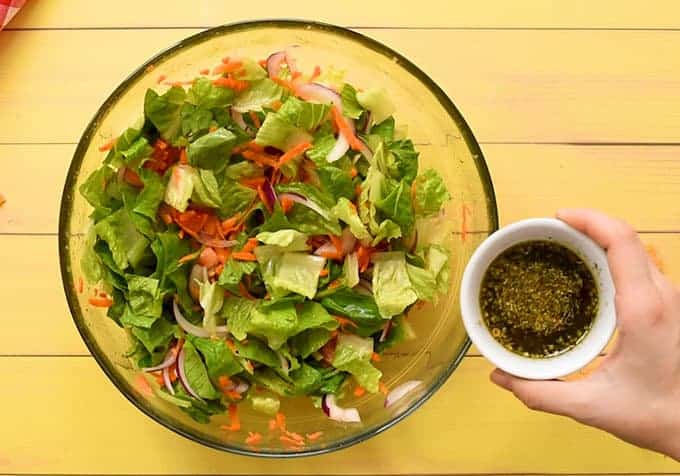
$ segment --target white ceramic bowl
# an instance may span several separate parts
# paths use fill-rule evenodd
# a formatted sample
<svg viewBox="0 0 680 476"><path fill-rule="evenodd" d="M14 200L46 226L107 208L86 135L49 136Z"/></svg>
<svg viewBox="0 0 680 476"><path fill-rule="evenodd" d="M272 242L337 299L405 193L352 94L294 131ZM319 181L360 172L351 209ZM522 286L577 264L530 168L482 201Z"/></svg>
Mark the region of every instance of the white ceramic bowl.
<svg viewBox="0 0 680 476"><path fill-rule="evenodd" d="M461 285L461 309L464 325L472 341L483 355L497 367L511 374L528 379L554 379L570 374L582 368L598 356L611 338L616 326L616 317L614 303L615 290L609 269L605 252L590 238L559 220L550 218L537 218L520 221L500 229L489 237L478 247L466 266ZM596 280L599 293L599 301L598 312L590 330L580 342L571 349L553 357L541 358L529 358L509 351L493 338L482 318L479 299L481 283L487 268L498 255L513 245L532 240L548 240L564 245L579 255L588 266Z"/></svg>

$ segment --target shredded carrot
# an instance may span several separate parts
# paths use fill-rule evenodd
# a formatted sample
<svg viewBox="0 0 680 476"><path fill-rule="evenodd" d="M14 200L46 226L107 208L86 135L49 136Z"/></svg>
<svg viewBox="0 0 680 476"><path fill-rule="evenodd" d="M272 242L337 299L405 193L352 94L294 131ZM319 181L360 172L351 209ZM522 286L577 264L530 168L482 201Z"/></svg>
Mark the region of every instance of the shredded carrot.
<svg viewBox="0 0 680 476"><path fill-rule="evenodd" d="M320 278L321 277L325 277L329 275L329 270L327 268L323 268L319 273Z"/></svg>
<svg viewBox="0 0 680 476"><path fill-rule="evenodd" d="M150 64L145 68L145 72L149 73L153 71L155 69L155 65L154 64Z"/></svg>
<svg viewBox="0 0 680 476"><path fill-rule="evenodd" d="M126 167L123 174L123 178L127 183L136 187L143 187L143 183L141 179L137 173L129 168Z"/></svg>
<svg viewBox="0 0 680 476"><path fill-rule="evenodd" d="M241 261L256 261L257 259L255 255L251 252L235 252L231 255L233 259Z"/></svg>
<svg viewBox="0 0 680 476"><path fill-rule="evenodd" d="M215 251L216 252L218 261L222 264L226 263L226 262L229 257L231 252L229 248L216 248Z"/></svg>
<svg viewBox="0 0 680 476"><path fill-rule="evenodd" d="M167 79L167 76L163 74L162 74L158 76L157 80L156 81L158 85Z"/></svg>
<svg viewBox="0 0 680 476"><path fill-rule="evenodd" d="M234 431L238 431L241 429L241 425L238 413L238 408L236 404L232 403L229 406L230 425L223 425L219 428L223 430Z"/></svg>
<svg viewBox="0 0 680 476"><path fill-rule="evenodd" d="M112 306L113 305L113 301L111 299L107 298L100 298L92 297L88 300L91 305L92 305L96 307L103 307L107 308Z"/></svg>
<svg viewBox="0 0 680 476"><path fill-rule="evenodd" d="M262 68L266 68L267 64L267 60L265 59L261 59L263 60L259 60L258 63Z"/></svg>
<svg viewBox="0 0 680 476"><path fill-rule="evenodd" d="M316 65L310 78L310 82L312 82L316 79L321 75L321 69L319 65Z"/></svg>
<svg viewBox="0 0 680 476"><path fill-rule="evenodd" d="M178 261L179 264L183 264L192 261L197 258L200 254L200 249L199 251L188 254L181 257Z"/></svg>
<svg viewBox="0 0 680 476"><path fill-rule="evenodd" d="M297 433L288 431L285 431L285 435L299 442L304 442L304 437L301 435Z"/></svg>
<svg viewBox="0 0 680 476"><path fill-rule="evenodd" d="M280 203L282 210L284 214L287 214L293 206L295 202L293 200L288 197L285 197L281 198Z"/></svg>
<svg viewBox="0 0 680 476"><path fill-rule="evenodd" d="M222 392L228 397L233 400L240 400L242 397L242 395L238 392L234 390L231 390L227 391Z"/></svg>
<svg viewBox="0 0 680 476"><path fill-rule="evenodd" d="M259 117L255 111L251 111L250 110L249 115L253 123L258 130L261 126L261 122Z"/></svg>
<svg viewBox="0 0 680 476"><path fill-rule="evenodd" d="M304 142L297 145L286 152L279 158L277 167L281 167L286 163L294 159L312 147L312 144L308 142Z"/></svg>
<svg viewBox="0 0 680 476"><path fill-rule="evenodd" d="M248 88L250 83L246 81L229 78L224 78L220 77L212 81L214 85L227 88L232 89L238 92L244 90Z"/></svg>
<svg viewBox="0 0 680 476"><path fill-rule="evenodd" d="M266 165L273 167L278 167L278 158L270 155L263 152L257 152L253 150L245 150L241 152L242 156L247 159L263 166Z"/></svg>
<svg viewBox="0 0 680 476"><path fill-rule="evenodd" d="M277 412L276 416L275 417L277 426L281 431L285 431L286 429L286 418L285 414L281 412Z"/></svg>
<svg viewBox="0 0 680 476"><path fill-rule="evenodd" d="M237 224L241 217L241 215L238 211L236 214L229 218L223 221L222 221L221 225L223 230L223 232L227 233L229 231Z"/></svg>
<svg viewBox="0 0 680 476"><path fill-rule="evenodd" d="M99 151L103 152L111 150L115 145L118 138L114 138L101 145L98 149Z"/></svg>
<svg viewBox="0 0 680 476"><path fill-rule="evenodd" d="M461 240L466 242L467 235L469 231L467 223L467 218L471 215L471 211L463 202L461 210L462 217L461 226Z"/></svg>
<svg viewBox="0 0 680 476"><path fill-rule="evenodd" d="M239 284L239 291L242 297L243 297L249 300L255 300L254 296L250 294L245 286L241 281Z"/></svg>
<svg viewBox="0 0 680 476"><path fill-rule="evenodd" d="M277 429L277 422L275 419L271 419L268 423L269 431L272 432Z"/></svg>
<svg viewBox="0 0 680 476"><path fill-rule="evenodd" d="M227 339L226 341L225 339L225 344L226 344L228 348L234 352L236 352L237 349L235 344L232 339Z"/></svg>
<svg viewBox="0 0 680 476"><path fill-rule="evenodd" d="M311 441L314 441L320 438L323 434L323 432L322 431L318 431L310 434L306 434L307 439Z"/></svg>
<svg viewBox="0 0 680 476"><path fill-rule="evenodd" d="M6 203L6 199L0 192L0 207Z"/></svg>
<svg viewBox="0 0 680 476"><path fill-rule="evenodd" d="M381 360L381 359L380 355L375 352L373 352L371 356L371 361L374 362L380 362Z"/></svg>
<svg viewBox="0 0 680 476"><path fill-rule="evenodd" d="M188 164L188 159L187 155L186 148L182 148L184 149L181 149L180 156L179 160L181 164Z"/></svg>
<svg viewBox="0 0 680 476"><path fill-rule="evenodd" d="M357 184L355 187L355 193L356 195L360 195L362 191L361 185Z"/></svg>
<svg viewBox="0 0 680 476"><path fill-rule="evenodd" d="M329 237L333 245L336 249L339 254L342 254L344 248L342 239L340 237L333 235L329 235Z"/></svg>
<svg viewBox="0 0 680 476"><path fill-rule="evenodd" d="M102 298L106 298L108 297L107 293L103 292L101 292L97 295Z"/></svg>
<svg viewBox="0 0 680 476"><path fill-rule="evenodd" d="M221 388L223 389L231 385L231 380L228 376L224 375L223 375L218 378L218 382Z"/></svg>
<svg viewBox="0 0 680 476"><path fill-rule="evenodd" d="M250 238L246 243L241 251L246 252L252 252L259 244L259 242L257 238Z"/></svg>
<svg viewBox="0 0 680 476"><path fill-rule="evenodd" d="M178 231L178 236L180 240L184 239L185 233L183 229L180 229L179 233Z"/></svg>
<svg viewBox="0 0 680 476"><path fill-rule="evenodd" d="M290 437L285 435L282 435L278 438L284 443L286 443L296 448L301 447L305 445L305 443L303 442L298 441Z"/></svg>
<svg viewBox="0 0 680 476"><path fill-rule="evenodd" d="M78 284L78 292L81 293L83 292L84 288L84 282L82 277L79 277Z"/></svg>
<svg viewBox="0 0 680 476"><path fill-rule="evenodd" d="M357 386L354 390L353 394L357 397L360 397L364 395L366 391L363 387L359 386Z"/></svg>
<svg viewBox="0 0 680 476"><path fill-rule="evenodd" d="M222 64L217 66L213 68L212 73L214 75L218 74L233 73L241 69L243 65L241 61L232 61L228 60L227 62L223 62Z"/></svg>
<svg viewBox="0 0 680 476"><path fill-rule="evenodd" d="M144 375L140 373L137 377L136 382L137 389L144 395L149 397L153 395L153 391L147 380Z"/></svg>
<svg viewBox="0 0 680 476"><path fill-rule="evenodd" d="M383 395L387 395L389 392L388 388L387 387L383 382L379 382L379 390Z"/></svg>
<svg viewBox="0 0 680 476"><path fill-rule="evenodd" d="M262 440L262 436L260 433L254 432L249 432L248 435L245 440L245 443L249 445L255 445L259 444Z"/></svg>
<svg viewBox="0 0 680 476"><path fill-rule="evenodd" d="M282 102L280 100L276 100L271 104L271 108L275 111L278 111L281 107L282 106Z"/></svg>
<svg viewBox="0 0 680 476"><path fill-rule="evenodd" d="M290 81L277 77L276 77L269 78L282 87L294 93L296 89L294 84Z"/></svg>
<svg viewBox="0 0 680 476"><path fill-rule="evenodd" d="M352 167L350 171L350 176L353 178L357 176L358 174L358 169L357 171L356 167Z"/></svg>
<svg viewBox="0 0 680 476"><path fill-rule="evenodd" d="M209 75L210 73L210 69L208 68L204 68L199 71L199 74L204 75Z"/></svg>
<svg viewBox="0 0 680 476"><path fill-rule="evenodd" d="M322 251L318 252L319 257L320 256L327 259L330 259L339 261L343 259L343 255L337 251Z"/></svg>
<svg viewBox="0 0 680 476"><path fill-rule="evenodd" d="M349 144L353 150L359 150L363 148L363 145L356 136L351 130L346 120L342 115L338 108L332 105L331 111L334 121L336 124L340 133L346 138Z"/></svg>
<svg viewBox="0 0 680 476"><path fill-rule="evenodd" d="M358 326L356 323L349 319L344 317L338 316L333 316L335 320L339 323L340 327L343 331L346 331L347 327L352 327L357 328Z"/></svg>
<svg viewBox="0 0 680 476"><path fill-rule="evenodd" d="M359 245L357 252L357 256L360 272L365 272L367 269L370 263L371 252L370 248Z"/></svg>
<svg viewBox="0 0 680 476"><path fill-rule="evenodd" d="M258 177L241 179L239 182L242 185L247 187L254 188L260 187L266 182L266 178L264 176L260 176Z"/></svg>

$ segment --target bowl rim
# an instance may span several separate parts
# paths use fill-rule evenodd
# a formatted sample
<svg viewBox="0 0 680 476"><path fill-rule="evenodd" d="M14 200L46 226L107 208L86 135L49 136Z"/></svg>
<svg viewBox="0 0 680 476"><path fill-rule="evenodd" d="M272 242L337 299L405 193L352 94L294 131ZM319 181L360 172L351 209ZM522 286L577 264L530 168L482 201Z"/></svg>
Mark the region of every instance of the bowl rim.
<svg viewBox="0 0 680 476"><path fill-rule="evenodd" d="M323 22L300 19L278 18L234 22L206 29L184 38L153 56L136 69L119 84L100 106L82 133L70 164L61 197L58 232L60 271L63 286L71 316L81 337L95 361L123 396L144 414L171 431L199 444L238 455L271 458L292 458L325 454L355 445L381 433L397 424L424 404L446 381L464 358L471 344L470 338L466 335L460 354L445 368L431 387L402 413L371 430L361 432L353 436L341 439L326 447L294 452L254 451L206 440L173 424L137 397L131 386L117 378L109 367L110 363L95 340L91 337L83 318L77 320L76 316L83 316L77 297L69 263L69 227L73 198L79 171L96 129L103 117L132 84L146 73L148 68L184 49L220 36L236 32L264 28L315 30L344 37L394 61L423 84L439 102L459 128L467 147L471 151L485 194L490 229L483 231L490 234L498 229L499 223L495 192L487 164L479 144L469 126L457 107L444 91L421 69L398 52L376 40L351 29Z"/></svg>
<svg viewBox="0 0 680 476"><path fill-rule="evenodd" d="M616 327L616 317L614 301L615 290L605 251L588 236L560 220L553 218L531 218L516 222L502 228L485 240L477 249L468 262L461 281L460 300L462 319L469 337L484 357L497 367L511 374L525 379L542 380L560 378L582 369L597 357L611 339ZM486 271L496 257L513 246L533 240L552 241L571 250L585 261L596 282L599 296L598 311L589 330L573 348L551 357L540 359L526 357L508 350L495 339L482 319L479 301L479 289Z"/></svg>

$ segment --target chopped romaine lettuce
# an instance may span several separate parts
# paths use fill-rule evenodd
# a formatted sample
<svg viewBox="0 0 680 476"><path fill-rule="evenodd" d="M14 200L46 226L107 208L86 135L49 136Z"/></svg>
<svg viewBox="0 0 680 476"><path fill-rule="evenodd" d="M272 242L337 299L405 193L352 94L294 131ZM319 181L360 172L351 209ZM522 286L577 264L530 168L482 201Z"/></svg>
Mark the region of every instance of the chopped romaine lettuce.
<svg viewBox="0 0 680 476"><path fill-rule="evenodd" d="M223 108L231 104L234 98L234 92L232 89L215 86L211 80L207 78L197 78L188 92L186 98L187 102L200 108L210 109L217 108Z"/></svg>
<svg viewBox="0 0 680 476"><path fill-rule="evenodd" d="M312 103L301 100L291 96L282 106L277 113L278 117L288 122L293 126L310 131L318 127L321 122L325 120L330 110L330 104Z"/></svg>
<svg viewBox="0 0 680 476"><path fill-rule="evenodd" d="M371 239L371 236L361 220L354 205L347 198L341 197L331 211L334 216L348 225L352 234L359 240L366 240Z"/></svg>
<svg viewBox="0 0 680 476"><path fill-rule="evenodd" d="M387 92L384 88L373 88L364 91L360 91L356 93L357 102L366 109L371 111L374 122L378 124L382 122L389 117L395 112L395 107L390 98Z"/></svg>
<svg viewBox="0 0 680 476"><path fill-rule="evenodd" d="M275 113L268 113L264 121L255 138L255 142L262 146L271 146L283 151L286 151L304 142L311 142L313 139L311 135L304 130L293 125L284 118Z"/></svg>
<svg viewBox="0 0 680 476"><path fill-rule="evenodd" d="M250 88L237 96L234 102L234 110L242 113L250 111L262 112L264 107L268 107L276 101L281 100L284 92L283 88L268 78L264 78L253 82Z"/></svg>
<svg viewBox="0 0 680 476"><path fill-rule="evenodd" d="M346 116L353 119L358 119L361 115L364 109L357 99L357 92L354 87L347 83L342 86L341 94L343 113Z"/></svg>
<svg viewBox="0 0 680 476"><path fill-rule="evenodd" d="M191 201L205 207L218 208L222 208L222 198L220 193L219 186L214 174L211 170L203 169L198 169L196 174L194 174L194 186Z"/></svg>
<svg viewBox="0 0 680 476"><path fill-rule="evenodd" d="M145 116L155 127L159 132L162 138L174 145L179 143L182 122L181 113L182 108L187 95L184 89L180 87L171 87L164 95L159 95L151 89L147 90L144 103L144 112Z"/></svg>
<svg viewBox="0 0 680 476"><path fill-rule="evenodd" d="M190 341L186 341L183 346L184 358L184 370L188 383L198 396L207 399L219 399L220 395L211 382L205 366L194 345Z"/></svg>
<svg viewBox="0 0 680 476"><path fill-rule="evenodd" d="M439 213L444 203L450 199L449 193L440 174L435 169L428 169L416 178L415 191L415 207L417 216L427 217Z"/></svg>
<svg viewBox="0 0 680 476"><path fill-rule="evenodd" d="M323 268L326 262L325 258L308 254L295 252L287 252L282 255L277 270L274 275L273 284L278 288L284 289L305 296L310 299L313 299L317 289L319 274Z"/></svg>
<svg viewBox="0 0 680 476"><path fill-rule="evenodd" d="M369 338L363 338L349 334L340 334L338 338L337 344L332 364L337 369L345 371L353 375L359 384L369 392L374 393L378 391L379 383L382 376L381 372L371 365L370 360L373 350L373 340Z"/></svg>
<svg viewBox="0 0 680 476"><path fill-rule="evenodd" d="M190 164L200 168L219 170L224 167L234 146L238 145L239 139L233 132L224 128L220 128L197 139L187 147L187 156Z"/></svg>
<svg viewBox="0 0 680 476"><path fill-rule="evenodd" d="M195 170L191 167L187 165L176 165L171 170L170 178L165 193L164 202L181 212L183 212L187 209L189 201L193 193L195 181Z"/></svg>
<svg viewBox="0 0 680 476"><path fill-rule="evenodd" d="M374 266L372 284L374 296L382 317L386 319L402 313L407 307L415 302L418 297L412 288L407 271L405 256L403 252L388 252L373 254Z"/></svg>

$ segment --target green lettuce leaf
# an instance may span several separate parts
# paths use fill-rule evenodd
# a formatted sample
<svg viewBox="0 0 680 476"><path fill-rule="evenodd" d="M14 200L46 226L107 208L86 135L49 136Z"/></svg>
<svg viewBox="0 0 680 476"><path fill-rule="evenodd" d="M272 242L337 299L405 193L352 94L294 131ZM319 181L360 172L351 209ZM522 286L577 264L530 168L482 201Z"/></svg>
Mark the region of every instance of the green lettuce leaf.
<svg viewBox="0 0 680 476"><path fill-rule="evenodd" d="M158 208L164 197L165 191L165 186L161 177L150 169L142 168L140 171L140 176L144 186L136 199L133 211L149 218L155 221Z"/></svg>
<svg viewBox="0 0 680 476"><path fill-rule="evenodd" d="M189 163L199 168L219 170L224 167L234 146L239 143L239 138L232 132L224 128L220 128L199 138L189 145L186 150Z"/></svg>
<svg viewBox="0 0 680 476"><path fill-rule="evenodd" d="M254 374L253 379L257 384L280 396L294 396L292 385L284 380L273 370L265 367L265 368L256 369Z"/></svg>
<svg viewBox="0 0 680 476"><path fill-rule="evenodd" d="M379 136L385 143L389 143L394 140L395 128L395 123L394 118L390 116L383 121L373 126L370 131L370 134Z"/></svg>
<svg viewBox="0 0 680 476"><path fill-rule="evenodd" d="M248 89L237 96L234 102L233 110L243 113L250 111L262 112L264 107L269 106L276 101L282 99L284 92L283 88L270 79L266 78L260 80L254 81Z"/></svg>
<svg viewBox="0 0 680 476"><path fill-rule="evenodd" d="M300 368L291 372L290 376L293 382L295 395L308 395L315 392L322 385L323 381L321 372L315 368L309 365L303 363Z"/></svg>
<svg viewBox="0 0 680 476"><path fill-rule="evenodd" d="M357 102L366 109L371 111L373 121L378 124L382 122L393 114L396 109L387 92L384 88L373 88L364 91L360 91L356 93Z"/></svg>
<svg viewBox="0 0 680 476"><path fill-rule="evenodd" d="M150 353L152 357L150 365L156 365L161 362L167 352L170 342L177 333L177 326L164 319L157 319L148 329L135 327L131 329L132 334L142 343L146 350Z"/></svg>
<svg viewBox="0 0 680 476"><path fill-rule="evenodd" d="M202 107L197 107L190 104L184 104L181 110L181 124L182 134L190 140L188 141L192 141L197 137L208 131L213 124L213 115L211 111Z"/></svg>
<svg viewBox="0 0 680 476"><path fill-rule="evenodd" d="M341 92L343 115L353 119L358 119L361 115L364 109L357 99L357 92L354 87L347 83L343 85Z"/></svg>
<svg viewBox="0 0 680 476"><path fill-rule="evenodd" d="M264 343L257 339L249 338L247 343L236 342L235 344L239 357L240 357L263 364L271 368L276 368L280 366L280 362L277 354Z"/></svg>
<svg viewBox="0 0 680 476"><path fill-rule="evenodd" d="M214 174L211 170L202 169L198 169L196 174L194 176L194 186L191 200L196 203L205 207L218 208L222 208L222 197L220 193L219 186Z"/></svg>
<svg viewBox="0 0 680 476"><path fill-rule="evenodd" d="M250 325L253 333L263 336L267 340L269 347L275 350L280 348L294 333L297 327L297 315L294 304L289 302L275 302L267 306L261 305L254 310L251 315Z"/></svg>
<svg viewBox="0 0 680 476"><path fill-rule="evenodd" d="M307 130L312 130L319 126L319 124L325 120L330 110L330 104L311 103L301 100L291 95L283 104L276 115L296 127Z"/></svg>
<svg viewBox="0 0 680 476"><path fill-rule="evenodd" d="M127 275L128 287L128 300L130 308L135 314L157 317L160 317L162 312L162 296L159 289L159 280L148 277L133 275Z"/></svg>
<svg viewBox="0 0 680 476"><path fill-rule="evenodd" d="M379 387L379 383L382 376L381 372L371 365L370 360L373 350L373 340L369 338L362 338L354 335L346 334L339 334L337 344L332 364L336 369L342 370L352 374L359 384L371 393L376 393Z"/></svg>
<svg viewBox="0 0 680 476"><path fill-rule="evenodd" d="M336 139L332 133L328 132L324 133L317 133L314 138L312 148L307 150L305 154L311 160L319 167L321 167L328 164L326 158L335 145Z"/></svg>
<svg viewBox="0 0 680 476"><path fill-rule="evenodd" d="M219 399L220 395L211 382L205 366L193 344L189 340L183 345L184 359L184 369L188 383L197 395L206 399Z"/></svg>
<svg viewBox="0 0 680 476"><path fill-rule="evenodd" d="M293 353L304 359L320 349L332 338L332 332L324 328L312 328L290 338L289 342Z"/></svg>
<svg viewBox="0 0 680 476"><path fill-rule="evenodd" d="M127 164L139 164L140 160L151 155L153 151L153 149L149 144L146 138L140 137L136 140L130 146L130 147L120 152L124 159Z"/></svg>
<svg viewBox="0 0 680 476"><path fill-rule="evenodd" d="M381 222L374 239L373 240L372 245L375 246L384 241L389 241L393 239L400 238L402 235L401 228L395 223L391 220L385 220Z"/></svg>
<svg viewBox="0 0 680 476"><path fill-rule="evenodd" d="M258 131L255 138L255 143L262 146L271 146L283 151L286 151L301 143L307 142L311 142L312 136L302 129L291 124L285 119L277 114L269 113L266 117L264 122Z"/></svg>
<svg viewBox="0 0 680 476"><path fill-rule="evenodd" d="M273 279L274 286L305 296L311 300L316 293L318 282L319 274L325 265L325 258L304 253L288 252L282 255Z"/></svg>
<svg viewBox="0 0 680 476"><path fill-rule="evenodd" d="M186 101L191 104L200 108L210 109L217 108L223 108L229 106L232 102L234 98L234 90L213 85L212 80L202 77L195 80L192 86L187 93Z"/></svg>
<svg viewBox="0 0 680 476"><path fill-rule="evenodd" d="M449 261L450 257L449 250L440 245L432 245L427 248L425 255L425 269L429 271L436 278L437 291L442 294L444 294L448 291L450 275Z"/></svg>
<svg viewBox="0 0 680 476"><path fill-rule="evenodd" d="M308 236L295 230L287 229L274 232L261 232L256 237L259 241L268 245L275 245L283 249L281 251L306 251L309 247L307 243Z"/></svg>
<svg viewBox="0 0 680 476"><path fill-rule="evenodd" d="M128 306L124 306L123 312L119 319L122 326L128 328L138 328L147 329L151 328L154 323L158 320L158 316L149 316L141 314L136 313Z"/></svg>
<svg viewBox="0 0 680 476"><path fill-rule="evenodd" d="M222 184L220 190L222 205L219 210L219 216L222 218L227 218L232 216L238 212L242 212L247 209L257 197L257 191L251 188L242 185L235 181L225 179Z"/></svg>
<svg viewBox="0 0 680 476"><path fill-rule="evenodd" d="M263 79L267 77L267 73L266 69L261 66L258 62L250 58L245 57L238 60L242 63L242 73L239 73L239 79L246 81L257 81Z"/></svg>
<svg viewBox="0 0 680 476"><path fill-rule="evenodd" d="M359 284L360 279L359 275L359 271L358 258L356 253L349 253L345 258L343 266L343 275L344 283L347 287L352 288Z"/></svg>
<svg viewBox="0 0 680 476"><path fill-rule="evenodd" d="M366 177L361 187L361 192L359 198L358 207L359 215L363 223L368 226L370 232L374 235L378 234L379 224L377 217L377 211L374 203L382 198L384 184L386 180L385 176L381 173L375 165L371 165L368 169Z"/></svg>
<svg viewBox="0 0 680 476"><path fill-rule="evenodd" d="M110 167L105 165L91 173L83 184L79 187L79 192L94 209L96 214L104 217L108 215L116 208L121 205L107 191L108 185L115 176L116 172Z"/></svg>
<svg viewBox="0 0 680 476"><path fill-rule="evenodd" d="M298 323L297 325L296 334L309 329L318 328L323 328L331 331L337 329L338 325L337 321L333 318L321 304L313 301L306 301L298 306Z"/></svg>
<svg viewBox="0 0 680 476"><path fill-rule="evenodd" d="M421 217L425 217L437 214L441 209L444 203L450 199L450 195L440 174L435 169L429 169L416 178L415 207L417 216Z"/></svg>
<svg viewBox="0 0 680 476"><path fill-rule="evenodd" d="M210 422L211 416L223 414L226 409L218 400L210 400L204 401L196 399L187 394L180 383L175 383L175 398L183 400L190 403L189 407L180 406L181 410L188 414L191 418L200 423L206 424Z"/></svg>
<svg viewBox="0 0 680 476"><path fill-rule="evenodd" d="M375 207L384 214L387 218L400 225L403 231L407 231L413 226L415 219L412 202L411 201L410 187L404 180L397 184L388 186L386 195L382 199L375 201Z"/></svg>
<svg viewBox="0 0 680 476"><path fill-rule="evenodd" d="M403 140L399 141L393 142L389 145L389 150L394 157L397 173L395 178L405 181L409 186L414 180L418 173L418 161L419 153L415 151L414 145L411 140Z"/></svg>
<svg viewBox="0 0 680 476"><path fill-rule="evenodd" d="M392 318L390 330L383 342L378 342L376 346L376 351L380 353L405 341L413 340L416 336L411 326L403 315Z"/></svg>
<svg viewBox="0 0 680 476"><path fill-rule="evenodd" d="M352 202L343 197L338 200L337 204L333 207L331 211L334 216L348 225L351 232L358 240L366 240L371 239L371 236L361 220Z"/></svg>
<svg viewBox="0 0 680 476"><path fill-rule="evenodd" d="M215 333L217 314L224 304L224 291L217 283L206 281L200 285L200 295L199 302L204 311L203 326L208 332Z"/></svg>
<svg viewBox="0 0 680 476"><path fill-rule="evenodd" d="M243 278L244 275L249 275L255 271L257 265L253 262L239 261L231 259L226 262L218 280L219 285L228 291L234 294L239 294L239 284Z"/></svg>
<svg viewBox="0 0 680 476"><path fill-rule="evenodd" d="M256 301L254 301L239 297L232 296L225 298L220 315L225 317L231 334L239 341L246 339L247 335L251 328L251 316L257 305Z"/></svg>
<svg viewBox="0 0 680 476"><path fill-rule="evenodd" d="M162 233L158 233L155 240L151 245L152 250L156 257L156 269L153 275L159 282L159 289L165 289L167 276L178 270L184 265L179 262L180 258L188 254L191 250L188 242L180 239L174 231L167 231Z"/></svg>
<svg viewBox="0 0 680 476"><path fill-rule="evenodd" d="M369 336L380 330L384 326L385 322L380 313L376 302L372 296L359 293L350 289L344 288L322 299L321 304L332 313L338 315L346 317L353 321L358 326L351 329L358 334L365 337Z"/></svg>
<svg viewBox="0 0 680 476"><path fill-rule="evenodd" d="M88 283L98 283L104 276L104 266L99 257L95 251L95 246L97 239L97 235L94 227L90 226L86 235L83 252L81 259L81 268Z"/></svg>
<svg viewBox="0 0 680 476"><path fill-rule="evenodd" d="M122 270L126 269L129 265L136 266L142 259L146 250L150 243L148 239L138 231L128 212L125 208L122 208L105 218L95 225L95 231L100 238L107 243L116 266Z"/></svg>
<svg viewBox="0 0 680 476"><path fill-rule="evenodd" d="M400 314L419 298L412 288L407 271L404 252L375 253L372 258L374 262L372 285L375 300L382 317L387 318Z"/></svg>
<svg viewBox="0 0 680 476"><path fill-rule="evenodd" d="M280 401L278 398L269 396L263 396L249 395L248 399L250 400L253 410L268 415L273 416L277 414L280 408Z"/></svg>
<svg viewBox="0 0 680 476"><path fill-rule="evenodd" d="M219 385L219 377L224 376L228 377L242 372L242 368L232 352L223 340L202 338L187 335L187 339L191 342L203 357L209 377L213 383Z"/></svg>
<svg viewBox="0 0 680 476"><path fill-rule="evenodd" d="M231 180L236 181L246 178L250 178L260 176L262 175L262 169L254 164L253 162L247 161L243 161L228 165L225 169L224 174L226 178Z"/></svg>
<svg viewBox="0 0 680 476"><path fill-rule="evenodd" d="M353 199L355 195L355 186L349 173L337 167L331 166L322 166L317 168L317 173L321 183L321 187L333 196L334 199L337 200L343 197L349 199Z"/></svg>
<svg viewBox="0 0 680 476"><path fill-rule="evenodd" d="M176 165L171 170L169 182L165 191L164 202L181 212L183 212L187 209L189 201L193 193L196 172L193 168L187 165Z"/></svg>
<svg viewBox="0 0 680 476"><path fill-rule="evenodd" d="M182 107L186 98L186 93L184 89L180 87L171 87L164 95L159 95L151 89L147 90L144 103L144 112L145 116L155 127L159 132L162 138L176 146L180 137L182 121L181 114Z"/></svg>
<svg viewBox="0 0 680 476"><path fill-rule="evenodd" d="M412 289L417 295L420 300L431 301L434 299L437 288L436 276L428 270L408 264L406 266L409 279L410 279Z"/></svg>

